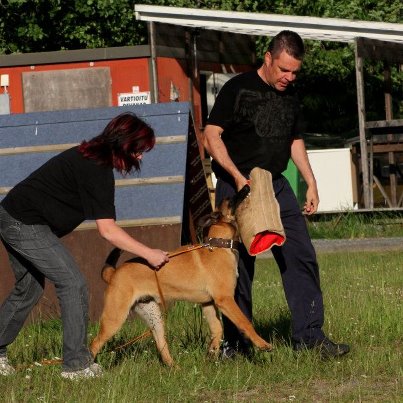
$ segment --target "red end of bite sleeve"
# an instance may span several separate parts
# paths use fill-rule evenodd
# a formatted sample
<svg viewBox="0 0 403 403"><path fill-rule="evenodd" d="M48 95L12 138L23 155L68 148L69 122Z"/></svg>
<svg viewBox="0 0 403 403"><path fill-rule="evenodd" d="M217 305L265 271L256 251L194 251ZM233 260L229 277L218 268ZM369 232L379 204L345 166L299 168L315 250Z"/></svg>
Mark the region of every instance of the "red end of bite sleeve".
<svg viewBox="0 0 403 403"><path fill-rule="evenodd" d="M249 253L252 255L256 255L270 249L275 245L280 247L285 241L285 237L282 236L276 233L271 232L267 231L263 231L265 232L258 233L254 238L250 247Z"/></svg>

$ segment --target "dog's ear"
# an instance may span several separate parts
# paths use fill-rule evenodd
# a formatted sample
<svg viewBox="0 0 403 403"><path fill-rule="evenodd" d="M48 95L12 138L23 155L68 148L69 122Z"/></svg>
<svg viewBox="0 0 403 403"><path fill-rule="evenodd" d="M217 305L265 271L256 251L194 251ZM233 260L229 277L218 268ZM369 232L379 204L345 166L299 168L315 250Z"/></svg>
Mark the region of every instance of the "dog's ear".
<svg viewBox="0 0 403 403"><path fill-rule="evenodd" d="M200 218L197 223L197 226L203 228L209 227L214 224L217 223L221 216L221 214L219 211L215 211L211 213Z"/></svg>
<svg viewBox="0 0 403 403"><path fill-rule="evenodd" d="M210 214L211 224L209 225L215 224L221 219L222 215L222 214L219 210L213 212Z"/></svg>
<svg viewBox="0 0 403 403"><path fill-rule="evenodd" d="M197 223L197 227L202 228L204 228L212 224L210 224L211 219L210 214L203 216L198 219Z"/></svg>

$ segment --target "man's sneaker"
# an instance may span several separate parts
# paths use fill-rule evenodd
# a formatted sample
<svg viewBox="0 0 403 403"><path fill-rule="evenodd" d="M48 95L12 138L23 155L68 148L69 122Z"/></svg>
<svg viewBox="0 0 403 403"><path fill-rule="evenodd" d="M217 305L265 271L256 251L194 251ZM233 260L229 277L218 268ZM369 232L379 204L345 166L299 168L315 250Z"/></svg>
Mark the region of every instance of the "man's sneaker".
<svg viewBox="0 0 403 403"><path fill-rule="evenodd" d="M102 367L98 364L94 363L85 369L73 371L65 371L61 372L61 377L67 379L74 380L78 380L91 378L100 377L102 374Z"/></svg>
<svg viewBox="0 0 403 403"><path fill-rule="evenodd" d="M300 351L313 349L319 351L322 357L326 359L332 358L336 358L344 355L348 353L350 349L349 345L345 344L338 344L333 342L327 338L315 341L310 343L298 342L294 343L293 347L294 351Z"/></svg>
<svg viewBox="0 0 403 403"><path fill-rule="evenodd" d="M222 345L221 352L221 359L224 360L228 360L236 358L237 354L238 354L237 350L233 347L226 341L224 341Z"/></svg>
<svg viewBox="0 0 403 403"><path fill-rule="evenodd" d="M15 374L15 369L9 364L8 359L6 356L2 356L1 358L0 356L0 375L6 376L8 375L12 375L14 372Z"/></svg>
<svg viewBox="0 0 403 403"><path fill-rule="evenodd" d="M226 341L225 340L222 344L221 351L221 359L224 360L234 359L241 356L249 358L251 357L252 352L251 348L244 346L246 347L240 348L242 347L236 348L231 345Z"/></svg>

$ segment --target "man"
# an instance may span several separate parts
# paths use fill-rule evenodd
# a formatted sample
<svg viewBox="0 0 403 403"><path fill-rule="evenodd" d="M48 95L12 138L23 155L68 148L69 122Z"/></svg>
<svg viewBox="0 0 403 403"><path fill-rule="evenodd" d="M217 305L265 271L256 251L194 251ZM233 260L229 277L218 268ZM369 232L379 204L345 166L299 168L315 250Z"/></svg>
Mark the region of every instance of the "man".
<svg viewBox="0 0 403 403"><path fill-rule="evenodd" d="M322 293L320 288L319 273L315 252L296 198L288 182L282 175L291 157L308 186L304 211L309 215L317 211L319 199L316 181L310 165L303 140L299 135L299 103L293 84L301 67L304 54L304 44L299 35L291 31L282 31L271 40L260 69L238 75L227 82L220 91L204 131L204 145L213 159L212 167L217 177L216 196L217 205L225 197L231 197L247 183L250 171L256 166L270 171L273 178L273 185L287 239L282 247L273 247L272 251L281 273L283 285L292 320L292 341L294 350L318 349L324 357L337 357L349 352L349 345L334 343L327 338L322 329L324 319ZM251 295L255 258L248 255L245 248L240 248L239 275L235 298L243 312L252 320L252 300ZM249 346L231 323L224 317L224 340L223 357L232 357L237 352L247 354Z"/></svg>

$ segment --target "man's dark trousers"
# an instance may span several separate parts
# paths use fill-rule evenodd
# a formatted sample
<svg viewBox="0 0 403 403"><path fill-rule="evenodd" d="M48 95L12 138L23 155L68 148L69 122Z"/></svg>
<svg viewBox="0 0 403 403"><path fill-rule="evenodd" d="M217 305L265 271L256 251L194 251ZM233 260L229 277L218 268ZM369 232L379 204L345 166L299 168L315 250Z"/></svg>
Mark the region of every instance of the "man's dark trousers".
<svg viewBox="0 0 403 403"><path fill-rule="evenodd" d="M325 336L322 330L324 319L323 299L320 287L319 270L314 249L307 230L305 219L301 212L295 195L286 178L282 176L273 180L273 186L280 209L281 220L286 234L286 243L280 247L273 247L272 252L280 270L285 294L291 314L292 341L309 343L315 340L323 340ZM235 293L235 300L246 316L252 321L252 285L254 274L255 257L249 256L246 250L241 244L238 271L239 276ZM250 343L245 340L234 325L223 315L224 333L224 338L229 345L242 351L247 351ZM216 202L217 206L224 198L233 196L236 192L234 185L218 178L216 189ZM266 317L269 326L271 317Z"/></svg>

